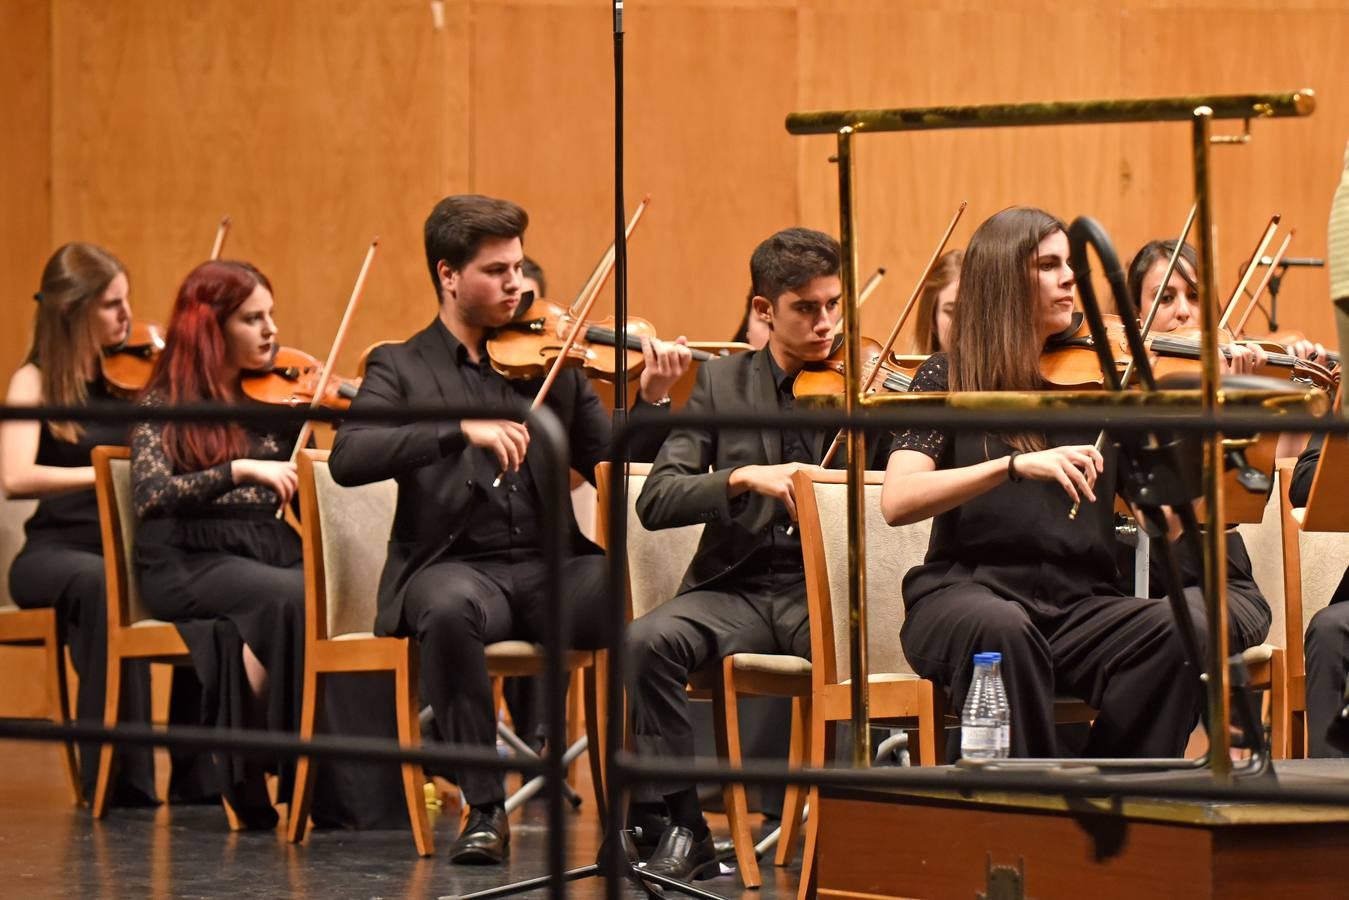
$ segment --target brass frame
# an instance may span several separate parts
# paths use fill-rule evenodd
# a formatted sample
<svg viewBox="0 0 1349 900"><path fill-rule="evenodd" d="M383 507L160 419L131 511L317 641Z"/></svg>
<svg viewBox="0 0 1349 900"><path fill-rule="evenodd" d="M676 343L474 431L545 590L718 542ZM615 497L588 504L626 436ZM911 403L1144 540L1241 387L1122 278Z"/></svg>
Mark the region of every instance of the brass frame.
<svg viewBox="0 0 1349 900"><path fill-rule="evenodd" d="M882 401L862 395L857 292L857 244L854 141L859 133L948 129L1180 121L1190 121L1197 228L1202 274L1198 289L1204 324L1201 343L1201 390L1193 400L1193 392L1173 392L1208 413L1218 413L1227 398L1219 388L1217 309L1213 276L1212 217L1209 159L1212 120L1308 116L1316 109L1314 91L1306 88L1295 92L1140 99L802 112L787 115L786 130L793 135L836 134L845 345L844 406L849 413ZM1205 555L1203 577L1208 625L1205 683L1210 729L1208 765L1216 782L1229 783L1233 776L1228 729L1227 613L1225 591L1226 558L1222 512L1222 433L1214 433L1204 438ZM854 766L868 767L869 730L868 671L866 655L865 538L864 492L865 440L861 430L850 430L847 448L850 588L849 592ZM937 402L982 409L1006 408L1007 397L942 396ZM1060 405L1080 400L1059 394L1031 404ZM1169 402L1152 393L1149 402Z"/></svg>

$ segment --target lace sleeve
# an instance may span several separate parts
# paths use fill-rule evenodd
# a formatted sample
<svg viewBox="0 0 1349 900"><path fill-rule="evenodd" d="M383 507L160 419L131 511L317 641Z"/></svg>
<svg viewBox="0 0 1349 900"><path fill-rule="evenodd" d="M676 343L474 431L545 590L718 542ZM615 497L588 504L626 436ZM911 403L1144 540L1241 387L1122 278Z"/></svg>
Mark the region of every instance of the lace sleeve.
<svg viewBox="0 0 1349 900"><path fill-rule="evenodd" d="M891 448L891 452L898 450L913 450L927 455L939 464L948 444L948 434L936 429L908 428L896 433ZM910 387L911 392L940 392L949 389L947 354L939 353L931 356L916 372Z"/></svg>
<svg viewBox="0 0 1349 900"><path fill-rule="evenodd" d="M139 519L169 516L183 509L206 504L232 489L234 485L230 464L226 463L202 471L175 475L164 447L163 438L164 422L141 422L136 425L132 434L132 480L135 511ZM159 398L147 397L143 404L151 406L163 405Z"/></svg>

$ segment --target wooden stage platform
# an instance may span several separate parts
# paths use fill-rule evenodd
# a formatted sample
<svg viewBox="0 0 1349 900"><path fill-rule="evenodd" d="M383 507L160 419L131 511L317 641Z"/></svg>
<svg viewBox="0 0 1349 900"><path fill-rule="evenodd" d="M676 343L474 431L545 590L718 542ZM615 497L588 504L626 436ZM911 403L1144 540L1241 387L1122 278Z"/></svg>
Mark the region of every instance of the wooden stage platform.
<svg viewBox="0 0 1349 900"><path fill-rule="evenodd" d="M819 898L986 898L990 900L1086 898L1090 900L1196 898L1349 897L1349 808L1174 801L1140 798L1090 800L988 793L965 796L953 791L913 792L824 788L821 793L817 885ZM1330 781L1342 786L1349 781L1349 760L1303 760L1280 763L1275 767L1281 784L1307 786Z"/></svg>

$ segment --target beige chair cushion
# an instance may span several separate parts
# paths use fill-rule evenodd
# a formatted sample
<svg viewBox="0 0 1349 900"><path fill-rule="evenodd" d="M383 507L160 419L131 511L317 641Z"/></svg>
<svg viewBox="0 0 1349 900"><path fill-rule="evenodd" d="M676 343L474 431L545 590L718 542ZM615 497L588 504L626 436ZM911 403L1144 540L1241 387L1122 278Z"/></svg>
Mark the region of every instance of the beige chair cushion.
<svg viewBox="0 0 1349 900"><path fill-rule="evenodd" d="M23 525L36 510L37 500L18 500L3 498L0 502L0 609L15 608L9 592L9 571L14 560L23 546L26 538Z"/></svg>
<svg viewBox="0 0 1349 900"><path fill-rule="evenodd" d="M485 648L485 653L489 659L494 658L500 659L509 658L533 658L542 655L540 647L530 642L518 640L509 640L488 644Z"/></svg>
<svg viewBox="0 0 1349 900"><path fill-rule="evenodd" d="M315 460L313 464L315 490L321 530L326 599L328 637L332 639L349 634L368 634L376 618L378 582L387 556L387 537L391 531L398 490L396 483L390 480L354 487L342 487L333 480L327 462Z"/></svg>
<svg viewBox="0 0 1349 900"><path fill-rule="evenodd" d="M627 523L628 565L633 617L640 617L675 596L685 572L693 558L703 531L702 524L652 531L644 528L636 515L635 502L645 483L645 475L629 474L628 479L628 514Z"/></svg>
<svg viewBox="0 0 1349 900"><path fill-rule="evenodd" d="M900 584L910 568L922 562L927 550L930 528L930 520L906 526L890 527L880 513L880 485L867 485L865 503L867 606L869 637L868 647L870 670L875 673L915 674L900 645L900 630L905 617ZM846 673L850 656L848 601L848 559L846 485L816 483L814 487L820 520L833 614L834 648L840 673Z"/></svg>
<svg viewBox="0 0 1349 900"><path fill-rule="evenodd" d="M1276 647L1286 647L1285 601L1280 503L1280 486L1277 480L1281 476L1276 472L1276 481L1264 510L1261 522L1240 525L1237 530L1246 544L1252 563L1254 580L1267 600L1271 609L1272 621L1267 641Z"/></svg>
<svg viewBox="0 0 1349 900"><path fill-rule="evenodd" d="M732 656L732 663L735 670L739 671L781 675L809 675L812 670L811 661L800 657L785 655L750 653L739 653Z"/></svg>
<svg viewBox="0 0 1349 900"><path fill-rule="evenodd" d="M1267 662L1272 659L1274 650L1280 649L1273 644L1265 643L1253 647L1247 648L1242 654L1242 660L1248 666L1254 664Z"/></svg>

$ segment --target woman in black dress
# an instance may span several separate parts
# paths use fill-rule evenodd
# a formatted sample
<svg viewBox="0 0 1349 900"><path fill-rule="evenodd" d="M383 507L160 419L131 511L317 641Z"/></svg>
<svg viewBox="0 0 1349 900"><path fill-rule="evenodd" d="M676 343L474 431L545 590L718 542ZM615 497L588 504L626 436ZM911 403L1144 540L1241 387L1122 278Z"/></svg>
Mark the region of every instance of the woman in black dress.
<svg viewBox="0 0 1349 900"><path fill-rule="evenodd" d="M9 589L15 603L24 608L54 607L79 679L75 717L88 723L102 724L107 664L107 626L102 547L90 452L95 445L126 445L127 426L112 423L12 421L0 424L0 470L5 497L39 499L37 510L25 525L25 543L9 571ZM130 333L129 283L125 267L108 251L88 243L69 243L56 250L43 270L32 349L10 381L6 402L17 406L54 405L73 406L127 403L112 392L102 376L99 361L101 350L124 342ZM118 779L113 784L112 802L127 805L155 804L153 760L150 749L127 747L119 755ZM123 683L122 720L149 722L149 682L146 664L131 665ZM86 797L93 795L99 757L97 744L80 744L81 783Z"/></svg>
<svg viewBox="0 0 1349 900"><path fill-rule="evenodd" d="M298 729L304 644L304 588L302 547L298 534L275 514L297 488L296 465L289 461L298 428L261 429L230 423L140 423L132 433L133 494L138 521L136 564L145 606L155 617L175 623L187 644L201 685L203 722L223 728L254 728L293 733ZM198 266L181 285L167 329L166 344L141 402L148 406L209 402L246 403L240 379L248 371L269 369L277 347L271 288L267 277L246 262L212 261ZM326 764L319 767L313 815L318 823L377 827L407 824L396 765ZM279 759L267 764L220 753L216 759L219 787L247 827L272 828L278 817L268 797L264 776L268 768L281 774L277 797L291 797L293 764ZM393 708L379 681L352 676L329 680L321 730L329 733L394 734Z"/></svg>
<svg viewBox="0 0 1349 900"><path fill-rule="evenodd" d="M905 620L901 636L906 655L918 673L949 688L954 708L961 709L971 680L973 653L1000 650L1011 713L1012 756L1056 756L1053 703L1056 692L1083 698L1099 711L1085 749L1089 756L1179 756L1198 715L1202 699L1197 674L1188 670L1167 601L1123 596L1115 587L1113 515L1115 468L1111 453L1097 453L1092 430L1074 434L994 434L913 428L897 434L886 475L881 504L888 522L897 525L935 516L927 560L904 577ZM1038 358L1046 340L1073 327L1074 287L1064 223L1040 210L1017 207L1000 212L979 226L966 251L948 352L933 355L916 374L912 390L1036 390L1043 387ZM1082 500L1077 520L1067 517L1072 503Z"/></svg>

